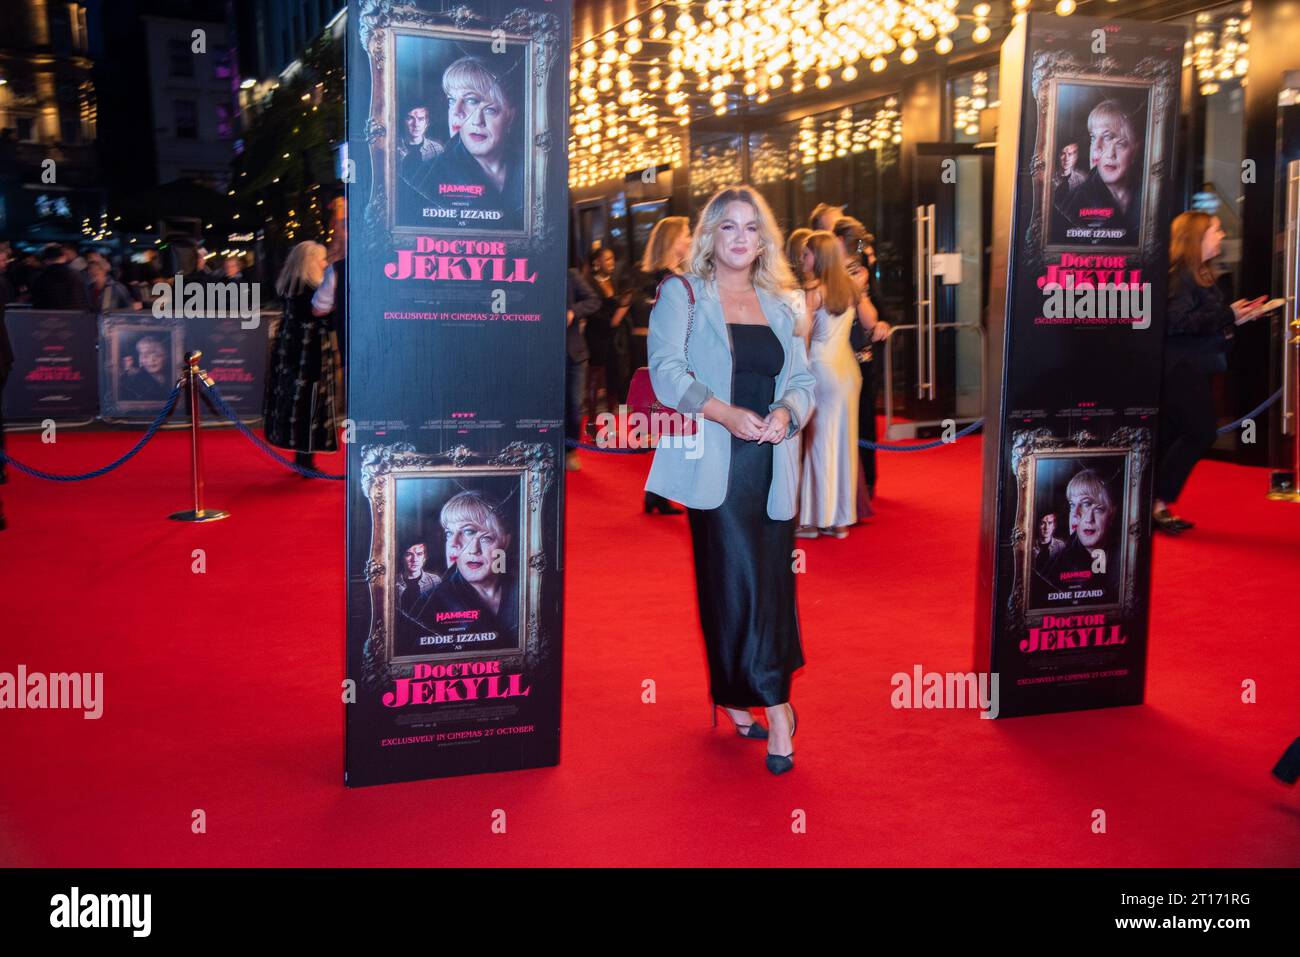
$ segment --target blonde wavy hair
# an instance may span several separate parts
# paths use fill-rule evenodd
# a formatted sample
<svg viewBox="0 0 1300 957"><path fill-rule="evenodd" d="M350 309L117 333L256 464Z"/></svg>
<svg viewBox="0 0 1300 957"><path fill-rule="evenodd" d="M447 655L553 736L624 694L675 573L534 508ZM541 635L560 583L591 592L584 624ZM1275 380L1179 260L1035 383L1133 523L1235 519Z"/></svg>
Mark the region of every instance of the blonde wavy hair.
<svg viewBox="0 0 1300 957"><path fill-rule="evenodd" d="M657 221L652 230L640 266L642 272L653 273L665 268L671 269L677 267L678 263L668 261L673 246L681 235L689 230L689 219L684 216L669 216Z"/></svg>
<svg viewBox="0 0 1300 957"><path fill-rule="evenodd" d="M751 267L751 280L755 287L780 297L797 285L785 255L784 244L772 212L760 193L749 185L736 185L718 190L709 200L700 215L694 236L689 263L689 271L711 283L715 281L716 270L714 255L715 234L729 204L736 202L746 203L754 210L759 229L759 253Z"/></svg>
<svg viewBox="0 0 1300 957"><path fill-rule="evenodd" d="M276 280L275 287L277 294L283 297L291 297L320 286L323 280L323 275L326 264L326 248L315 241L302 241L292 248Z"/></svg>
<svg viewBox="0 0 1300 957"><path fill-rule="evenodd" d="M805 276L801 260L808 238L813 234L814 230L802 227L794 230L790 233L786 241L786 253L787 261L795 278L795 288L802 288L803 282L809 277Z"/></svg>
<svg viewBox="0 0 1300 957"><path fill-rule="evenodd" d="M822 299L828 313L832 315L839 315L856 303L858 295L846 268L843 246L833 233L826 231L813 231L806 240L806 247L813 252L814 264L810 278L816 279L820 286Z"/></svg>

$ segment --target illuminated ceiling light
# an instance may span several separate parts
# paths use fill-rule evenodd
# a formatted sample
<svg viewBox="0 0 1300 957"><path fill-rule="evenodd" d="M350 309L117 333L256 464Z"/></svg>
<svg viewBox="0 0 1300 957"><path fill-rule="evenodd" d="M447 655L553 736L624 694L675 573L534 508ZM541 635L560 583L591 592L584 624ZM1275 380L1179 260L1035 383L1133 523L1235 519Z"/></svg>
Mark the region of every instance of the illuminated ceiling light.
<svg viewBox="0 0 1300 957"><path fill-rule="evenodd" d="M575 121L605 116L607 132L588 145L572 134L572 181L593 181L644 166L653 156L667 157L684 149L673 133L662 134L668 113L687 126L694 108L723 113L770 101L775 94L803 92L810 81L819 89L862 78L860 61L876 74L884 70L895 50L904 64L916 63L923 48L944 55L952 50L960 6L969 2L972 36L976 43L988 41L992 32L987 22L993 8L988 0L836 0L835 4L811 0L663 0L646 12L582 41L573 51L576 74L570 95ZM888 145L902 134L890 121L868 135L849 117L816 132L812 155L842 155L865 148L869 139ZM1016 10L1025 10L1030 0L1011 0ZM650 130L662 143L649 144L644 137ZM1235 66L1233 61L1213 64L1216 71Z"/></svg>
<svg viewBox="0 0 1300 957"><path fill-rule="evenodd" d="M1055 11L1058 15L1063 17L1071 15L1075 10L1077 5L1075 0L1058 0L1055 7Z"/></svg>

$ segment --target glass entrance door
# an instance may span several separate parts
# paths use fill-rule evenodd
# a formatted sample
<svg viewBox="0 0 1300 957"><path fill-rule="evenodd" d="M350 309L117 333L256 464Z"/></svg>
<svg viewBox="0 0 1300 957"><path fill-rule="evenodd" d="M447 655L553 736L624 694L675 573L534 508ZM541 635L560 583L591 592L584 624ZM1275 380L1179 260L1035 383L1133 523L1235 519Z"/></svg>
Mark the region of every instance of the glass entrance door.
<svg viewBox="0 0 1300 957"><path fill-rule="evenodd" d="M963 425L982 417L984 369L984 313L987 295L992 191L992 152L969 143L918 144L913 176L912 237L913 308L907 322L894 327L885 348L885 410L887 439L900 439L936 433L947 419Z"/></svg>

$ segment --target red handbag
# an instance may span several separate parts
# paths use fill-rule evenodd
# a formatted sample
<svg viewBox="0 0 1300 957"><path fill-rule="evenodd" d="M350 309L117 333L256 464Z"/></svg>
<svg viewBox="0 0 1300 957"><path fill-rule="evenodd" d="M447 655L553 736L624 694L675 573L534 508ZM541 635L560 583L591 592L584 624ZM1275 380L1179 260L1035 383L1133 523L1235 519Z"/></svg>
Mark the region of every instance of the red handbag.
<svg viewBox="0 0 1300 957"><path fill-rule="evenodd" d="M653 422L653 416L669 415L667 434L689 435L696 431L696 417L678 412L662 403L655 393L648 367L642 366L635 371L629 386L627 404L631 413L640 412ZM662 284L676 278L685 285L688 301L687 326L682 356L686 359L688 373L694 377L694 372L690 369L687 351L694 321L695 299L691 284L684 276L676 274L664 277L656 291L656 303Z"/></svg>

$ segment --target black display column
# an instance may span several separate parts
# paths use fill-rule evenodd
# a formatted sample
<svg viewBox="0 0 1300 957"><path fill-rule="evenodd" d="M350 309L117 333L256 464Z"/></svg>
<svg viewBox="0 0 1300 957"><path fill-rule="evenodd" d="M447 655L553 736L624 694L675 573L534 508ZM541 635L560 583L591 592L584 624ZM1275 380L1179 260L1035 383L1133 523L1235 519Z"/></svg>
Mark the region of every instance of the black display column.
<svg viewBox="0 0 1300 957"><path fill-rule="evenodd" d="M977 605L977 669L999 672L1002 717L1139 703L1143 700L1148 630L1152 483L1163 354L1173 142L1185 31L1181 26L1029 14L1002 45L1001 112L996 160L982 520Z"/></svg>
<svg viewBox="0 0 1300 957"><path fill-rule="evenodd" d="M434 2L399 5L374 0L349 3L348 147L357 175L349 190L349 255L347 265L349 414L356 428L348 454L347 673L356 697L347 707L346 783L355 785L552 765L559 761L563 507L568 61L571 4L548 0L470 1L447 12Z"/></svg>

